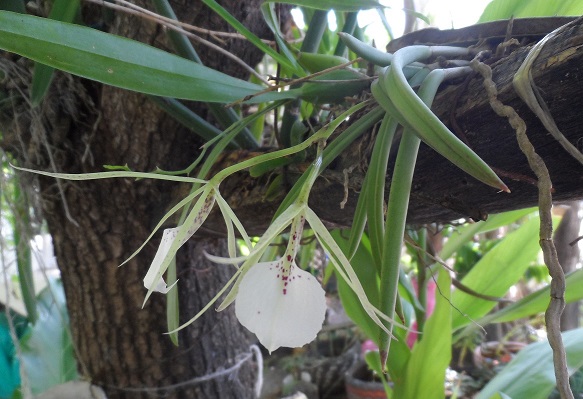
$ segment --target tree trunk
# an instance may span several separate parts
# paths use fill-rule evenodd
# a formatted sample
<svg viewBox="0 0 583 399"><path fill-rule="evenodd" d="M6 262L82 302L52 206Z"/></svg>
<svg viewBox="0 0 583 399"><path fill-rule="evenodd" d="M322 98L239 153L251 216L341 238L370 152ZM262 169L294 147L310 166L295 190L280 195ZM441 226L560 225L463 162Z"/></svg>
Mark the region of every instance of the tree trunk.
<svg viewBox="0 0 583 399"><path fill-rule="evenodd" d="M142 304L146 292L142 280L154 255L159 237L148 244L141 253L121 268L117 268L145 239L163 214L178 199L172 198L173 184L142 180L117 179L75 183L43 178L39 180L43 212L52 236L66 294L74 345L82 376L105 389L110 398L147 398L159 396L171 398L253 398L257 369L250 347L254 341L250 333L239 325L231 308L219 313L210 310L195 324L181 331L179 335L180 347L174 347L167 335L165 297L155 293L142 310ZM143 95L99 85L57 73L50 92L39 109L31 109L23 99L29 93L16 91L30 83L30 64L12 55L4 55L2 68L10 71L4 88L19 98L7 114L2 114L3 147L11 151L26 167L72 173L102 171L102 165L128 165L135 170L147 171L159 167L169 170L185 168L196 158L201 144L194 135L167 116ZM211 264L202 252L227 255L223 239L200 238L188 242L177 258L179 298L182 322L187 321L207 303L232 275L232 269L227 266ZM118 13L106 28L110 32L152 44L166 46L165 34L156 24ZM174 1L176 13L182 21L216 30L229 31L228 27L199 1ZM228 0L221 3L260 37L269 37L269 32L260 15L259 1ZM245 79L245 73L216 53L196 48L206 65ZM254 66L263 55L243 40L232 39L223 46ZM100 23L101 8L87 6L84 11L86 21ZM190 104L202 115L207 114L202 106Z"/></svg>

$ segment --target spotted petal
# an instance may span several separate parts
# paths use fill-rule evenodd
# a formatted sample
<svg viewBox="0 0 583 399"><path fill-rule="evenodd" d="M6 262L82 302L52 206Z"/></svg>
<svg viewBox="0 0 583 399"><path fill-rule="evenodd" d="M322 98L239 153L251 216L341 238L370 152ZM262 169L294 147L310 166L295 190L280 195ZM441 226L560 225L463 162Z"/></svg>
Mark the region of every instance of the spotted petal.
<svg viewBox="0 0 583 399"><path fill-rule="evenodd" d="M325 317L326 309L325 293L320 284L311 274L298 268L295 263L280 259L279 261L259 263L250 268L241 281L239 287L235 303L235 310L240 323L252 332L256 334L259 340L270 352L280 347L300 347L312 341L322 326Z"/></svg>

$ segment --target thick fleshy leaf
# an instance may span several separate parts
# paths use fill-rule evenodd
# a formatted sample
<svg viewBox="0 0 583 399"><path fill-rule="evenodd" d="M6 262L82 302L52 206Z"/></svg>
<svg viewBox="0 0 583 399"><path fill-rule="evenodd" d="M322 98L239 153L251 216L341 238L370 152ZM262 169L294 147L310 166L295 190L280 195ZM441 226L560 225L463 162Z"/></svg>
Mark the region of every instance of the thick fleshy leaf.
<svg viewBox="0 0 583 399"><path fill-rule="evenodd" d="M260 342L271 352L280 347L300 347L315 339L316 335L321 328L325 317L326 307L325 293L320 284L311 274L298 268L294 262L286 262L282 260L274 262L260 263L254 266L248 271L240 282L235 303L236 314L241 324L257 335Z"/></svg>

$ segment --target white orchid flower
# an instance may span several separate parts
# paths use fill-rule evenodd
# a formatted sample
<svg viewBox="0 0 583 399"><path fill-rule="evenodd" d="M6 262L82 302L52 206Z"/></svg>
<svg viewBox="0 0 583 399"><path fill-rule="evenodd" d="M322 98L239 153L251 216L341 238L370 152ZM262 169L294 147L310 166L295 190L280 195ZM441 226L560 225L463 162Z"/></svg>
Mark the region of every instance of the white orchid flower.
<svg viewBox="0 0 583 399"><path fill-rule="evenodd" d="M235 301L235 312L240 323L256 335L263 346L271 352L280 347L300 347L312 341L320 330L324 321L326 312L326 304L325 293L320 284L313 275L297 267L295 260L300 244L305 218L300 214L293 219L288 245L283 257L276 261L259 263L251 267L240 280Z"/></svg>
<svg viewBox="0 0 583 399"><path fill-rule="evenodd" d="M318 158L312 167L303 189L293 204L278 216L246 257L234 258L225 258L207 255L213 262L227 264L237 264L243 262L231 279L204 309L174 332L193 322L220 298L230 288L229 292L216 311L221 311L234 302L236 315L241 324L257 335L259 340L270 352L280 347L300 347L313 340L324 322L326 310L325 293L318 281L311 275L297 266L295 260L299 247L304 225L307 221L331 259L338 274L344 278L357 295L370 317L385 331L389 333L381 319L393 322L370 303L366 294L348 260L318 217L308 206L308 196L312 185L318 174L321 158ZM285 253L281 259L268 262L259 262L268 247L291 223L290 236Z"/></svg>

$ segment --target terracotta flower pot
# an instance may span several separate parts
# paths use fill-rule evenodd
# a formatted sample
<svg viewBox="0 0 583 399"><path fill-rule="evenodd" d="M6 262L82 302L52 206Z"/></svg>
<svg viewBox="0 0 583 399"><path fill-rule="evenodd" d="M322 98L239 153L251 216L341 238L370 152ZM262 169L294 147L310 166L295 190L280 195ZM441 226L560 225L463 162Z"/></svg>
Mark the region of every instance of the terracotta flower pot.
<svg viewBox="0 0 583 399"><path fill-rule="evenodd" d="M382 382L375 380L373 373L368 368L365 362L358 362L345 373L345 384L347 396L348 399L386 399L387 397Z"/></svg>
<svg viewBox="0 0 583 399"><path fill-rule="evenodd" d="M479 368L491 368L508 363L512 359L515 354L526 346L526 344L521 342L508 341L504 342L492 341L483 343L475 348L473 358L475 366Z"/></svg>

